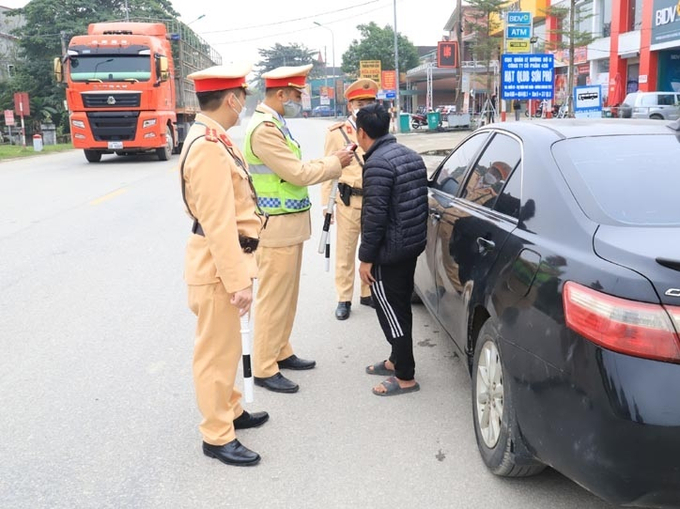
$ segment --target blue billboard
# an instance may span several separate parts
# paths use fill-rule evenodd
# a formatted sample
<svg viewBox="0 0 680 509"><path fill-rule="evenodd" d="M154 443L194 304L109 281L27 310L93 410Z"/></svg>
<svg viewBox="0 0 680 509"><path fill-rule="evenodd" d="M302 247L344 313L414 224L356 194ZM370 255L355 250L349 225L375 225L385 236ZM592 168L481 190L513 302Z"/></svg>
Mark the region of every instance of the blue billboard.
<svg viewBox="0 0 680 509"><path fill-rule="evenodd" d="M550 54L503 54L502 58L501 81L501 97L506 100L513 99L525 100L530 99L553 99L554 93L554 55Z"/></svg>

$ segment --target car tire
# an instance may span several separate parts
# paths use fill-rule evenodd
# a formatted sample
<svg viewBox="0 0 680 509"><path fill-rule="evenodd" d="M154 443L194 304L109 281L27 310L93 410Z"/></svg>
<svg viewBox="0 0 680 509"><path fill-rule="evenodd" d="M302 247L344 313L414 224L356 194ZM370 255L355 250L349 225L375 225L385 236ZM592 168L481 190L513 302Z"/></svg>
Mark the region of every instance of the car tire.
<svg viewBox="0 0 680 509"><path fill-rule="evenodd" d="M156 155L160 161L165 161L169 160L172 154L174 147L174 141L173 137L172 132L169 127L166 127L166 133L165 137L166 141L164 146L160 148L156 149Z"/></svg>
<svg viewBox="0 0 680 509"><path fill-rule="evenodd" d="M649 117L649 118L653 120L662 120L664 119L662 115L654 114Z"/></svg>
<svg viewBox="0 0 680 509"><path fill-rule="evenodd" d="M87 161L91 163L99 162L101 161L102 153L98 151L92 150L84 150L84 154Z"/></svg>
<svg viewBox="0 0 680 509"><path fill-rule="evenodd" d="M504 364L500 348L500 335L492 320L488 319L481 328L474 351L472 376L472 400L473 422L478 449L485 464L493 474L505 477L525 477L535 475L544 470L545 466L536 460L526 449L520 435L509 384L504 384Z"/></svg>

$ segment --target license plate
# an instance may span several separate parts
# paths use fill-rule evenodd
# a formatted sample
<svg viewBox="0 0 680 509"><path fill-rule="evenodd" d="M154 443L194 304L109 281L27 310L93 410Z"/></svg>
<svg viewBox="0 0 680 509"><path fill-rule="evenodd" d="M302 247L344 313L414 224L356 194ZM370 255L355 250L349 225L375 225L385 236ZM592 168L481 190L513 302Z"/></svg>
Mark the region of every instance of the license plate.
<svg viewBox="0 0 680 509"><path fill-rule="evenodd" d="M108 142L108 148L114 150L119 149L123 149L123 142L121 141L115 141L111 142Z"/></svg>

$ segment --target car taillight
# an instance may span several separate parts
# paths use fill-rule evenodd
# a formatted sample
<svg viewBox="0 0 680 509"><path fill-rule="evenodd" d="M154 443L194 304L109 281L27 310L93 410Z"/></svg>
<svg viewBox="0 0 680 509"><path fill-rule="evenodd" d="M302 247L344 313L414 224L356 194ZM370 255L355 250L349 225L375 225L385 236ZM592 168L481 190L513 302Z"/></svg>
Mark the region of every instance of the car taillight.
<svg viewBox="0 0 680 509"><path fill-rule="evenodd" d="M573 282L566 282L563 291L563 300L566 326L593 342L605 348L629 355L671 362L680 363L680 338L673 324L680 325L680 308L639 302L615 297L596 291Z"/></svg>

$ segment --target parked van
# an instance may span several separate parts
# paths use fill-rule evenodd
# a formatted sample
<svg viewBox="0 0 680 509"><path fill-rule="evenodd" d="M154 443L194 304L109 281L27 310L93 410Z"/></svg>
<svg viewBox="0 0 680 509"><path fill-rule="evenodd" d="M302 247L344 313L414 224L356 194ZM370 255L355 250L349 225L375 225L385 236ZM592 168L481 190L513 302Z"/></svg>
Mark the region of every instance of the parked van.
<svg viewBox="0 0 680 509"><path fill-rule="evenodd" d="M636 92L628 94L619 108L619 116L622 118L634 118L668 120L674 120L680 118L680 93L674 92Z"/></svg>

